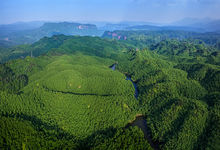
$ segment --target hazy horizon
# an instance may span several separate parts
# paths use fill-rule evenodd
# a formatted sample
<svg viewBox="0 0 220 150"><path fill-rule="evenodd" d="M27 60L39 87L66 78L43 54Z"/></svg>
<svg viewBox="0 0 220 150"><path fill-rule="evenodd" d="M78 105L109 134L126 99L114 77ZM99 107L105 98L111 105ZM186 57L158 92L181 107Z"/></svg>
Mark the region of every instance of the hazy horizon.
<svg viewBox="0 0 220 150"><path fill-rule="evenodd" d="M149 22L163 24L168 24L186 18L193 18L204 19L202 18L219 19L220 17L220 0L108 0L104 1L98 0L93 0L92 2L87 0L40 0L36 1L32 0L4 0L0 2L0 24L7 24L19 22L41 21L60 22L64 21L75 22L111 22L115 23L123 21L145 22Z"/></svg>

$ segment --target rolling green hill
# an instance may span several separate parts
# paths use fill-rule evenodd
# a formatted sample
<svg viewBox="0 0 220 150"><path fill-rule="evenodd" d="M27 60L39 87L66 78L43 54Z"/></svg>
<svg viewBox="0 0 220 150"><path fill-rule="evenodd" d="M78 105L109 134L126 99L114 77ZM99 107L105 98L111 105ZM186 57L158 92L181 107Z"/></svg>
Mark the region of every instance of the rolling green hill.
<svg viewBox="0 0 220 150"><path fill-rule="evenodd" d="M113 62L112 60L78 54L73 55L54 56L53 58L43 57L36 60L33 58L15 61L20 64L20 68L14 63L10 64L12 68L17 67L12 74L8 67L3 67L1 71L8 75L1 76L2 81L8 80L9 75L16 77L24 73L28 74L28 84L21 86L12 93L2 89L0 94L1 100L1 113L6 121L18 122L23 119L30 126L30 130L39 137L41 133L35 131L32 126L37 126L38 130L46 130L44 126L56 126L57 129L51 129L53 134L61 134L58 132L66 132L74 136L74 140L82 140L101 130L107 130L110 128L118 128L123 127L131 120L132 120L136 112L135 108L137 104L137 102L133 95L134 91L134 88L131 82L126 80L124 75L116 71L112 71L109 67ZM16 142L20 140L19 136L14 139L6 138L10 132L16 136L17 134L15 129L12 133L12 126L5 126L6 130L3 137L6 141L6 146L16 146ZM26 141L33 140L24 136L23 141L26 146L33 149L35 147ZM17 82L13 82L6 88L9 89L17 86ZM38 64L38 60L46 60L44 64ZM6 87L6 83L3 81L3 87ZM41 142L46 139L42 139L39 141L34 142ZM13 144L9 142L17 141ZM33 69L26 70L31 67ZM22 127L22 123L18 128ZM49 143L51 141L43 141ZM47 134L43 132L42 134Z"/></svg>
<svg viewBox="0 0 220 150"><path fill-rule="evenodd" d="M128 47L124 44L120 44L119 42L110 40L104 40L98 37L81 36L71 36L59 35L55 35L51 37L45 37L38 41L30 45L22 45L11 48L6 49L2 49L6 52L4 54L0 55L0 62L2 62L6 61L10 59L23 58L27 56L37 56L48 53L49 52L54 54L52 55L61 54L72 54L79 51L82 53L89 55L94 55L104 57L118 57L118 51L122 52L124 50Z"/></svg>

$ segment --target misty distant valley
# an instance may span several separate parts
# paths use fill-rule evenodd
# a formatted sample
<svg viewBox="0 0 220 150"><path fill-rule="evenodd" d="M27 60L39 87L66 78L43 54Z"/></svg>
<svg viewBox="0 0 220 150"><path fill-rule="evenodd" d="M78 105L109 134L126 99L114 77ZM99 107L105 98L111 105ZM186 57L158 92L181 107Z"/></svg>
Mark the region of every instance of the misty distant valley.
<svg viewBox="0 0 220 150"><path fill-rule="evenodd" d="M76 150L189 150L220 150L220 18L194 17L187 16L172 21L163 23L163 19L138 21L131 15L130 21L98 20L90 16L100 9L91 11L93 4L79 5L84 2L76 2L79 13L85 7L92 21L67 20L64 14L59 21L54 21L47 18L43 21L36 21L36 14L32 14L32 20L8 23L15 15L4 14L13 8L25 8L16 16L31 17L27 14L22 14L23 11L33 13L25 7L34 8L42 5L42 13L49 14L44 12L44 6L56 14L55 10L62 7L68 9L74 7L70 1L65 1L69 6L55 0L53 4L39 1L34 4L21 0L17 7L10 0L6 2L0 2L4 19L0 25L0 149L5 150L15 149L22 150L36 150L40 149L55 150L61 149ZM182 6L186 7L188 0L178 3L174 0L164 3L138 0L129 2L134 10L148 8L147 3L154 8L164 6L167 10L160 10L160 13L174 11L171 7L176 6ZM188 10L195 15L200 6L213 15L215 9L220 3L213 1L208 4L204 1L198 2L198 8L193 11L190 5ZM99 3L107 10L103 10L103 15L107 16L108 9L112 8L112 3L108 0L105 4ZM113 7L117 13L121 12L121 0L118 5ZM209 8L202 7L203 3L209 5ZM81 16L76 13L69 16ZM57 7L49 8L49 4ZM117 18L113 11L111 15ZM63 8L61 12L66 12Z"/></svg>

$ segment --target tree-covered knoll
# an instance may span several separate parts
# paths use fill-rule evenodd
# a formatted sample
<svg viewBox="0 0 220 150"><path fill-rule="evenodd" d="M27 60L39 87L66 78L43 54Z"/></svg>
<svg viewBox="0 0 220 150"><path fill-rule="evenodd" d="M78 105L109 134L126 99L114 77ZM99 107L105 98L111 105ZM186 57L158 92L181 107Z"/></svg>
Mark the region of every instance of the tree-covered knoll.
<svg viewBox="0 0 220 150"><path fill-rule="evenodd" d="M9 78L13 71L15 75L25 73L28 77L28 84L20 88L18 93L11 93L4 90L0 90L0 99L1 121L4 122L4 128L13 121L18 122L17 129L11 129L14 127L8 126L6 131L1 134L6 141L5 146L10 148L18 146L18 150L22 144L31 149L37 145L26 142L33 140L33 135L36 135L36 143L46 147L51 144L60 147L64 144L66 140L82 141L97 132L97 137L100 130L107 130L112 127L112 132L118 128L122 128L131 120L132 120L137 112L137 101L134 96L134 88L131 82L126 80L125 76L117 71L113 71L108 67L115 62L110 59L105 59L93 56L86 56L82 54L72 55L54 56L52 57L44 56L36 58L30 58L14 60L1 66L1 70L4 69ZM58 128L48 132L54 133L51 138L47 133L47 130L41 124ZM58 135L60 130L67 133L71 136L71 140L65 135ZM22 138L16 138L8 137L8 135L19 137L20 133ZM32 136L24 136L31 131ZM42 133L45 138L39 139ZM27 129L23 126L30 126ZM74 147L73 143L69 146ZM80 144L78 141L75 145ZM32 69L26 70L31 67ZM11 87L7 87L9 90ZM36 130L35 128L41 131Z"/></svg>

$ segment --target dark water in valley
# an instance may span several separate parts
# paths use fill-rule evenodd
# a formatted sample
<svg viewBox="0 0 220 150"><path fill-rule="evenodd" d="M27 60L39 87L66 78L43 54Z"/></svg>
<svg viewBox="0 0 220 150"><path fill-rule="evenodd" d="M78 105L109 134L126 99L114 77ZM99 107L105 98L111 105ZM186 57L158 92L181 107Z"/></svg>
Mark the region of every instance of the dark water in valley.
<svg viewBox="0 0 220 150"><path fill-rule="evenodd" d="M145 118L145 116L140 114L141 115L136 115L135 121L134 119L131 123L128 123L125 128L127 128L131 126L136 126L141 129L144 134L144 136L145 138L154 150L158 150L160 149L158 145L158 144L155 143L152 139L150 135L151 135L150 132L150 130L147 126L147 122Z"/></svg>
<svg viewBox="0 0 220 150"><path fill-rule="evenodd" d="M126 80L127 80L131 81L135 89L135 91L134 95L137 100L138 94L138 89L136 83L134 83L131 79L131 77L127 76L126 75ZM114 72L116 68L116 64L113 64L111 67L111 68Z"/></svg>
<svg viewBox="0 0 220 150"><path fill-rule="evenodd" d="M130 77L126 76L126 80L130 80L132 83L135 89L135 94L134 95L137 100L138 95L138 91L137 86L131 79Z"/></svg>
<svg viewBox="0 0 220 150"><path fill-rule="evenodd" d="M140 114L138 116L137 114L135 120L134 120L130 123L127 124L125 128L127 128L131 126L136 126L138 127L143 131L145 139L147 139L148 142L154 150L159 150L159 148L158 144L155 144L150 136L150 131L147 126L147 122L144 116L145 115ZM135 91L134 95L137 100L138 94L138 89L136 83L134 83L131 79L131 77L127 76L126 75L126 80L130 80L132 83L135 89ZM113 64L110 68L111 68L114 72L116 68L116 64Z"/></svg>

